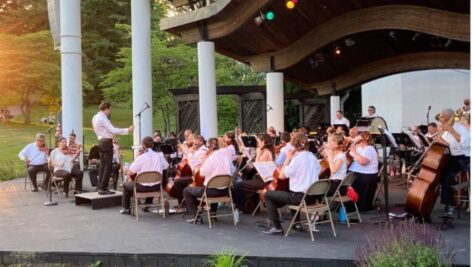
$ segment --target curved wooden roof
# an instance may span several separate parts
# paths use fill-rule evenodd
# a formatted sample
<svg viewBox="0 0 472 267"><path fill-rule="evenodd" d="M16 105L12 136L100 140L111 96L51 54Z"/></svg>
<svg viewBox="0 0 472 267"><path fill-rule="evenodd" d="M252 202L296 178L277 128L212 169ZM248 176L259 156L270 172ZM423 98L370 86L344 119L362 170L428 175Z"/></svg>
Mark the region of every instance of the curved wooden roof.
<svg viewBox="0 0 472 267"><path fill-rule="evenodd" d="M376 78L406 71L443 68L470 68L470 0L346 0L342 1L320 0L299 0L294 10L286 9L284 0L218 0L209 6L161 21L161 29L179 36L188 44L204 40L215 41L216 51L252 66L256 71L283 71L285 78L307 89L317 90L319 94L328 94L334 81L339 91ZM276 16L275 20L262 22L259 26L254 23L254 18L268 9L275 11ZM339 56L333 52L337 46L342 51Z"/></svg>

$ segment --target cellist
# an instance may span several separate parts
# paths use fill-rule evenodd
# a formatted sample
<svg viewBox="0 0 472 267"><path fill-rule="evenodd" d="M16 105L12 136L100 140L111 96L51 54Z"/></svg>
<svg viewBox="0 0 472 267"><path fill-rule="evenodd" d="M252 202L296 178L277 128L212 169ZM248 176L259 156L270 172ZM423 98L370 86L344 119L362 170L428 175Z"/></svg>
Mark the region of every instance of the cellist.
<svg viewBox="0 0 472 267"><path fill-rule="evenodd" d="M453 192L451 185L455 184L455 178L456 174L465 169L470 160L470 134L466 127L462 124L454 121L455 112L451 109L445 109L439 114L440 128L442 134L437 142L449 147L450 155L447 163L442 172L439 182L441 185L441 204L445 205L445 209L444 216L452 216L454 209L454 201Z"/></svg>

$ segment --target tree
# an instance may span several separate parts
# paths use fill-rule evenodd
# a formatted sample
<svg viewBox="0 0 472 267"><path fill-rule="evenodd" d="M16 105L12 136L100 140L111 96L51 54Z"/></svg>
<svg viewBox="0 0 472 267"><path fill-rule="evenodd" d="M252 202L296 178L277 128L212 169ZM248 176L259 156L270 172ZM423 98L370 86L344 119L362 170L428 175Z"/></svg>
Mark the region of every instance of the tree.
<svg viewBox="0 0 472 267"><path fill-rule="evenodd" d="M0 0L0 26L1 32L16 35L30 33L47 30L49 29L48 13L47 8L47 1L41 0Z"/></svg>
<svg viewBox="0 0 472 267"><path fill-rule="evenodd" d="M40 31L42 32L29 33L18 36L7 34L0 34L0 75L0 89L10 96L10 101L19 102L24 119L24 124L30 124L31 120L31 111L34 105L40 104L57 103L60 97L60 66L59 53L53 50L52 38L49 31Z"/></svg>

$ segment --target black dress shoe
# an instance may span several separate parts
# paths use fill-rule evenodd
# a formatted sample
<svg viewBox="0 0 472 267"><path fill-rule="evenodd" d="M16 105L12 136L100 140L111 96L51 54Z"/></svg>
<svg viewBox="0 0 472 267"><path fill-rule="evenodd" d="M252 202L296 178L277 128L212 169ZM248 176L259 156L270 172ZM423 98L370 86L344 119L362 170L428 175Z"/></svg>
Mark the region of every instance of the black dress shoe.
<svg viewBox="0 0 472 267"><path fill-rule="evenodd" d="M274 227L272 227L272 228L266 231L261 232L264 234L271 235L280 235L284 234L284 233L283 229L278 229Z"/></svg>
<svg viewBox="0 0 472 267"><path fill-rule="evenodd" d="M188 223L193 224L203 224L203 220L201 216L198 216L198 217L190 219L187 220Z"/></svg>
<svg viewBox="0 0 472 267"><path fill-rule="evenodd" d="M116 193L108 190L99 190L98 193L100 195L110 195Z"/></svg>

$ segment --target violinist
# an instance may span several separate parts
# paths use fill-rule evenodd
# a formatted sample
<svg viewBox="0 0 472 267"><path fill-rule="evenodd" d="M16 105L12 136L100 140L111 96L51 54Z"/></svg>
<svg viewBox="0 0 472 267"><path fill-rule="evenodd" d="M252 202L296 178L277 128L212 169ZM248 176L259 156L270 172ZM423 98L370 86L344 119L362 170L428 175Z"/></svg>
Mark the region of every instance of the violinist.
<svg viewBox="0 0 472 267"><path fill-rule="evenodd" d="M440 128L442 132L440 139L436 142L448 146L450 151L450 155L446 165L444 168L440 177L441 191L441 204L445 205L445 209L444 216L453 216L454 207L454 201L453 192L451 185L455 184L455 177L458 172L465 170L467 165L470 161L470 134L466 127L462 124L454 121L455 112L451 109L445 109L440 113L439 120L441 124Z"/></svg>
<svg viewBox="0 0 472 267"><path fill-rule="evenodd" d="M290 177L289 182L289 191L270 191L265 194L265 202L268 212L268 216L273 224L273 228L262 233L272 235L279 234L283 234L284 231L282 227L277 209L287 205L299 205L306 191L312 184L318 180L320 171L320 165L317 159L311 152L307 151L308 145L307 137L301 133L297 133L293 136L292 143L295 149L288 151L286 160L283 164L280 174L279 179L286 179ZM316 197L307 196L305 200L309 204L315 203L317 199Z"/></svg>
<svg viewBox="0 0 472 267"><path fill-rule="evenodd" d="M286 144L284 146L280 148L280 152L279 152L277 157L275 161L275 165L279 168L281 168L287 156L287 152L294 149L293 145L292 145L291 141L296 132L293 132L289 134L287 133L283 133L281 136L281 142Z"/></svg>
<svg viewBox="0 0 472 267"><path fill-rule="evenodd" d="M192 186L186 187L183 191L186 207L189 214L194 217L197 211L198 203L197 198L203 196L205 187L210 179L211 178L218 175L232 175L235 169L233 163L224 155L223 151L219 150L218 141L215 137L208 140L209 150L203 163L199 171L201 176L206 177L202 186ZM207 196L212 197L226 196L229 190L225 189L207 189ZM211 212L216 212L217 205L211 205ZM196 223L202 223L202 219L200 216L196 219ZM186 221L190 223L195 223L193 218Z"/></svg>
<svg viewBox="0 0 472 267"><path fill-rule="evenodd" d="M352 186L359 195L359 199L357 204L360 211L368 211L372 210L372 205L377 187L378 177L377 178L378 170L378 156L373 144L372 137L369 132L362 132L360 135L360 141L356 144L350 146L350 154L353 159L351 166L349 167L349 171L355 172L356 178Z"/></svg>
<svg viewBox="0 0 472 267"><path fill-rule="evenodd" d="M337 133L328 137L328 142L326 148L326 157L329 165L331 185L329 190L327 196L332 196L335 192L341 182L342 182L346 175L347 169L347 161L345 153L342 152L344 141L343 135ZM346 192L345 191L348 188L341 188L344 192L340 192L343 196Z"/></svg>
<svg viewBox="0 0 472 267"><path fill-rule="evenodd" d="M69 151L66 138L62 137L59 140L58 147L51 152L50 159L51 165L54 169L54 176L64 178L63 187L64 192L66 199L68 196L69 184L72 177L75 181L75 190L74 194L81 193L82 187L83 173L80 169L80 165L74 164L74 158Z"/></svg>
<svg viewBox="0 0 472 267"><path fill-rule="evenodd" d="M236 140L235 134L233 131L229 131L224 134L223 139L225 147L220 146L221 151L225 156L229 158L232 163L236 160L236 153L239 152L239 148L238 144Z"/></svg>
<svg viewBox="0 0 472 267"><path fill-rule="evenodd" d="M154 143L152 136L143 137L141 148L142 153L140 154L130 166L128 172L128 180L123 183L122 208L120 211L121 214L130 214L130 200L133 193L135 177L141 173L146 172L157 172L163 175L164 170L168 168L168 164L162 152L156 152L152 150ZM156 183L150 183L136 184L136 192L153 192L161 190L161 182ZM152 203L152 198L146 198L146 204Z"/></svg>
<svg viewBox="0 0 472 267"><path fill-rule="evenodd" d="M36 138L35 142L29 144L22 149L19 153L19 158L24 161L26 167L28 172L29 177L33 186L32 191L37 192L38 191L37 180L37 172L46 172L46 179L43 184L43 187L46 191L48 182L50 177L50 173L47 162L48 161L49 149L46 145L46 139L43 133L36 134Z"/></svg>
<svg viewBox="0 0 472 267"><path fill-rule="evenodd" d="M196 135L193 141L193 145L191 150L186 159L195 158L199 159L200 163L196 166L192 166L194 174L200 167L203 162L206 158L209 150L204 143L204 138L200 135ZM193 182L193 176L182 176L180 177L174 177L173 182L172 189L174 193L174 196L178 199L178 203L181 204L183 199L183 190Z"/></svg>
<svg viewBox="0 0 472 267"><path fill-rule="evenodd" d="M243 208L244 204L247 200L251 198L260 190L264 189L265 184L261 177L257 176L249 180L245 180L235 183L234 188L235 196L234 200L236 209L235 210L235 218L237 224L239 220L239 210ZM273 140L269 134L263 133L258 135L257 140L256 158L255 162L261 162L274 161L274 147Z"/></svg>
<svg viewBox="0 0 472 267"><path fill-rule="evenodd" d="M74 160L74 165L79 165L79 169L80 167L80 163L79 158L82 151L82 146L80 143L76 142L76 134L72 132L69 136L69 142L67 146L69 150L69 154L73 156Z"/></svg>

